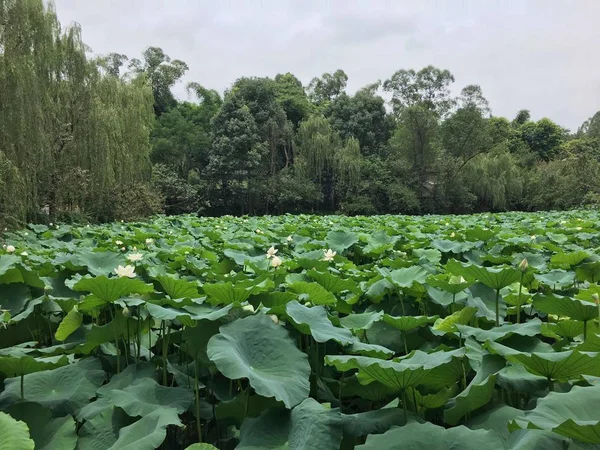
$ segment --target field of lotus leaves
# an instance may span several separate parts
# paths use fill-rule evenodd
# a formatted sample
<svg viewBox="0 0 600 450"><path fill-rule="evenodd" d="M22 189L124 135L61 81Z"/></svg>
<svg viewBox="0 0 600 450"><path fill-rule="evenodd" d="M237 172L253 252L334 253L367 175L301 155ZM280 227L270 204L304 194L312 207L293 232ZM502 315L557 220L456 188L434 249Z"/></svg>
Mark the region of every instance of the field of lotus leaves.
<svg viewBox="0 0 600 450"><path fill-rule="evenodd" d="M175 216L134 223L115 223L101 226L31 225L26 230L0 234L0 449L93 450L207 449L378 450L407 449L519 449L568 450L600 448L600 335L599 325L600 232L596 210L559 213L516 213L463 216L391 216L357 217L294 215L260 218Z"/></svg>

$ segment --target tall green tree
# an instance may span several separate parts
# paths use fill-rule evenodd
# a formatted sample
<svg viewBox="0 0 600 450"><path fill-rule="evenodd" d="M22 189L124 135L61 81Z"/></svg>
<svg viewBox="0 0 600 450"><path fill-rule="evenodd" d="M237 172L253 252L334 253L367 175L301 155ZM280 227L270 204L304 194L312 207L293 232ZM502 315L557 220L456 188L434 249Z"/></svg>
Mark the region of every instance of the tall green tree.
<svg viewBox="0 0 600 450"><path fill-rule="evenodd" d="M189 69L188 65L184 62L178 59L172 60L160 47L149 47L142 53L142 60L136 59L132 59L129 64L130 70L135 74L144 74L147 78L151 86L154 98L154 110L156 115L159 116L176 105L176 101L171 91L171 89Z"/></svg>
<svg viewBox="0 0 600 450"><path fill-rule="evenodd" d="M361 89L352 96L342 93L329 103L324 112L334 130L338 132L343 139L355 138L359 141L361 150L364 155L384 155L387 151L388 142L394 126L392 118L387 113L385 106L385 100L376 93L382 83L378 82Z"/></svg>
<svg viewBox="0 0 600 450"><path fill-rule="evenodd" d="M347 84L348 78L347 74L343 70L339 69L332 73L325 73L320 77L316 77L312 79L308 86L308 93L309 97L314 104L321 107L325 107L329 103L344 92Z"/></svg>

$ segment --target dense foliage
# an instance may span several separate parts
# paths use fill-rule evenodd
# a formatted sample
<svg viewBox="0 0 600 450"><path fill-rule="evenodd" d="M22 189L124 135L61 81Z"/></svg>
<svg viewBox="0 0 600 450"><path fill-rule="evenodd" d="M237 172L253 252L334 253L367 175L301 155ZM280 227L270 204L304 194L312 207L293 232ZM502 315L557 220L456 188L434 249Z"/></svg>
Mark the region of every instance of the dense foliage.
<svg viewBox="0 0 600 450"><path fill-rule="evenodd" d="M380 450L409 448L588 450L600 446L600 336L598 212L577 211L566 213L516 213L463 216L376 216L368 218L305 215L253 218L158 217L149 222L111 224L91 227L31 225L25 230L4 233L0 261L0 377L0 448L113 449L259 449Z"/></svg>
<svg viewBox="0 0 600 450"><path fill-rule="evenodd" d="M462 213L488 211L566 209L599 204L600 188L600 112L572 133L547 118L532 121L527 110L519 111L514 120L494 116L479 86L469 84L457 96L452 73L430 66L417 70L400 70L353 93L345 91L349 76L341 69L315 78L306 86L290 72L269 77L240 77L223 95L198 83L188 83L188 90L197 97L197 102L178 102L171 90L189 68L185 62L170 58L160 47L148 47L139 59L116 53L94 58L87 56L78 25L62 30L51 3L45 7L43 0L0 0L0 227L22 227L28 222L76 222L133 219L159 212L170 214L197 212L208 215L301 212L359 214L406 213Z"/></svg>

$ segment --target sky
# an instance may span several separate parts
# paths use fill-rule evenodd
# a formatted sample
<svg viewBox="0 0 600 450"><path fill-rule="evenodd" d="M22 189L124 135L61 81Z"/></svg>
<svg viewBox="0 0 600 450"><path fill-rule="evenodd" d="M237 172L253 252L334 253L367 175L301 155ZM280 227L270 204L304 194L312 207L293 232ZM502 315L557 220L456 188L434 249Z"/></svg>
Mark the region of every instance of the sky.
<svg viewBox="0 0 600 450"><path fill-rule="evenodd" d="M573 131L600 109L600 61L598 57L600 4L599 0L418 0L217 0L54 0L59 19L64 26L77 22L82 26L84 42L98 55L116 52L137 58L147 46L161 47L171 58L184 60L191 67L184 79L173 90L180 99L190 100L184 86L190 80L222 92L241 76L273 76L290 71L306 85L312 78L342 68L349 77L347 90L350 94L366 84L389 78L398 69L419 69L430 64L451 71L455 77L454 92L469 84L480 84L494 114L513 118L519 109L530 109L533 119L548 117Z"/></svg>

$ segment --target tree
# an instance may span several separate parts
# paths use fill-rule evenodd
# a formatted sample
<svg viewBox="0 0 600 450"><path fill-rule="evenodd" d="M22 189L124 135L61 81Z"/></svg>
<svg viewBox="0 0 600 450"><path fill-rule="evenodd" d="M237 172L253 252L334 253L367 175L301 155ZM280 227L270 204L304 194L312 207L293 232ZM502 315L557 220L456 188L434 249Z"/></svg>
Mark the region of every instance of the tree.
<svg viewBox="0 0 600 450"><path fill-rule="evenodd" d="M387 146L393 127L393 121L386 111L385 106L385 100L376 93L381 83L378 82L365 87L352 96L343 93L336 97L325 109L325 115L329 120L334 130L338 132L343 139L356 138L360 144L361 152L366 156L386 154Z"/></svg>
<svg viewBox="0 0 600 450"><path fill-rule="evenodd" d="M536 122L530 121L522 124L519 128L520 137L541 160L547 161L555 157L561 144L565 137L567 131L546 117Z"/></svg>
<svg viewBox="0 0 600 450"><path fill-rule="evenodd" d="M515 117L512 122L513 127L517 128L530 121L530 111L524 109L519 111Z"/></svg>
<svg viewBox="0 0 600 450"><path fill-rule="evenodd" d="M299 126L300 122L308 118L310 114L314 111L314 107L310 102L302 84L294 75L289 72L285 74L278 74L275 79L276 100L285 112L287 118L293 125L295 130Z"/></svg>
<svg viewBox="0 0 600 450"><path fill-rule="evenodd" d="M176 105L176 101L171 91L171 89L189 69L186 63L180 60L172 60L161 48L155 47L148 47L142 54L143 61L136 59L130 60L129 68L136 74L144 74L147 78L151 86L154 98L154 110L157 117Z"/></svg>
<svg viewBox="0 0 600 450"><path fill-rule="evenodd" d="M586 135L593 138L600 138L600 111L598 111L592 117L585 121L582 125L578 130L577 135Z"/></svg>
<svg viewBox="0 0 600 450"><path fill-rule="evenodd" d="M220 109L214 118L212 124L213 128L211 137L212 143L209 154L208 164L204 172L206 178L212 182L213 188L210 193L211 207L230 213L236 210L242 214L251 208L249 195L251 188L251 180L265 156L265 149L260 137L258 127L251 113L250 109L239 95L234 93L227 96Z"/></svg>
<svg viewBox="0 0 600 450"><path fill-rule="evenodd" d="M324 73L320 78L316 77L311 80L308 87L308 94L311 101L318 106L326 106L328 102L330 102L343 93L347 85L348 77L344 71L339 69L332 73Z"/></svg>
<svg viewBox="0 0 600 450"><path fill-rule="evenodd" d="M320 186L324 197L328 202L326 206L331 211L335 211L337 205L336 200L336 194L343 195L346 189L350 189L357 184L360 177L360 169L361 159L360 148L357 140L351 138L345 142L332 129L327 119L322 116L313 116L306 121L301 123L297 136L295 145L296 159L295 168L301 176L310 180Z"/></svg>
<svg viewBox="0 0 600 450"><path fill-rule="evenodd" d="M151 91L142 79L134 77L124 81L100 69L95 61L86 59L86 47L81 39L81 31L77 26L62 31L52 5L45 7L41 0L5 0L0 7L0 48L4 50L0 56L0 143L4 159L10 161L10 175L2 181L11 190L19 187L19 202L20 220L38 218L41 208L47 205L51 218L66 214L86 214L97 219L111 219L116 210L113 198L116 189L145 189L150 178L151 168L149 157L149 131L153 120Z"/></svg>
<svg viewBox="0 0 600 450"><path fill-rule="evenodd" d="M384 90L392 94L391 104L395 113L400 114L403 110L413 106L418 106L427 109L435 114L439 117L443 117L452 108L454 101L450 95L450 84L454 82L454 77L449 71L436 68L432 66L427 66L419 71L409 70L400 70L394 73L391 77L383 83Z"/></svg>

